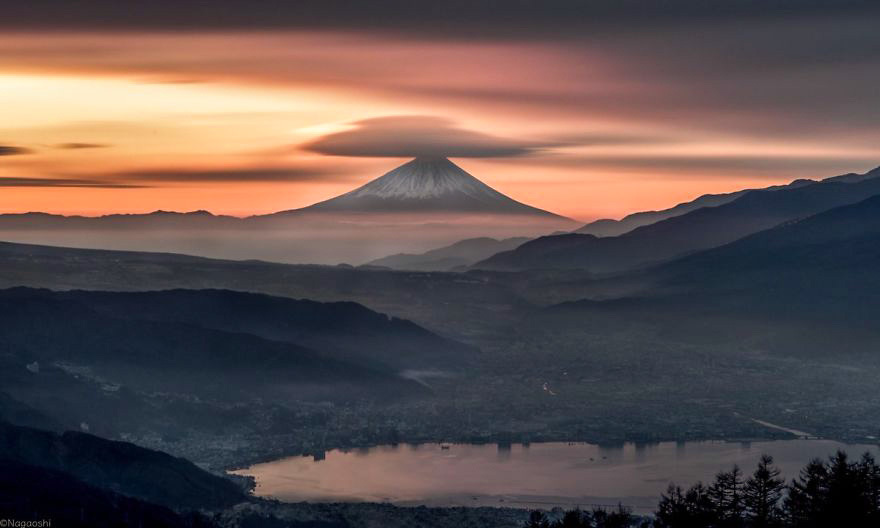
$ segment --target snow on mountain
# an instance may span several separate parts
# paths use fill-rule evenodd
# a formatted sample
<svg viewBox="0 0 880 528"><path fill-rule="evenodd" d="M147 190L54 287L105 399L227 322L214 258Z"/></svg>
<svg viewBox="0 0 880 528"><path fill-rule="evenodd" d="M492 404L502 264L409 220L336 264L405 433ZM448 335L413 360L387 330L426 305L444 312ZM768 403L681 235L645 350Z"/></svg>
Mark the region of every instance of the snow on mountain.
<svg viewBox="0 0 880 528"><path fill-rule="evenodd" d="M417 158L346 194L351 197L377 196L384 198L421 199L437 198L449 194L462 193L470 197L488 201L507 198L505 196L486 185L447 159Z"/></svg>
<svg viewBox="0 0 880 528"><path fill-rule="evenodd" d="M497 191L465 171L446 158L419 157L352 191L296 211L303 212L348 212L365 213L424 212L454 212L532 215L561 218L557 215L516 201Z"/></svg>

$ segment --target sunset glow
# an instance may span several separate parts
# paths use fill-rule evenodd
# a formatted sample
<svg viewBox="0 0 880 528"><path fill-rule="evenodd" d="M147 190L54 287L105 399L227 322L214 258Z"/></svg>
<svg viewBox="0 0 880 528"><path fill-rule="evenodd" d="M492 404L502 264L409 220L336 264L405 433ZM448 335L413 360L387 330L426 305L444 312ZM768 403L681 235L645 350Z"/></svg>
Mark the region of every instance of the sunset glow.
<svg viewBox="0 0 880 528"><path fill-rule="evenodd" d="M572 43L502 39L462 42L427 35L423 38L384 36L365 32L301 31L108 32L106 31L6 32L0 39L0 144L11 149L2 159L0 210L6 212L41 211L95 215L116 212L206 209L216 213L246 215L300 207L348 190L400 164L407 156L354 156L312 151L303 147L368 119L410 115L443 120L454 134L479 134L515 147L513 154L457 159L466 169L509 196L582 220L666 207L701 194L869 169L880 159L877 129L823 119L822 113L848 114L849 109L785 106L782 94L749 95L750 87L787 73L745 70L730 74L748 77L749 87L691 75L684 66L667 72L658 65L675 59L660 53L650 65L645 51L633 52L631 43L610 37ZM836 65L812 64L790 77L832 75ZM677 36L661 33L653 37L675 48ZM713 61L712 49L695 56L694 61Z"/></svg>
<svg viewBox="0 0 880 528"><path fill-rule="evenodd" d="M880 527L880 355L880 3L876 0L528 0L27 0L3 3L0 12L0 528L64 526L247 528L714 528Z"/></svg>

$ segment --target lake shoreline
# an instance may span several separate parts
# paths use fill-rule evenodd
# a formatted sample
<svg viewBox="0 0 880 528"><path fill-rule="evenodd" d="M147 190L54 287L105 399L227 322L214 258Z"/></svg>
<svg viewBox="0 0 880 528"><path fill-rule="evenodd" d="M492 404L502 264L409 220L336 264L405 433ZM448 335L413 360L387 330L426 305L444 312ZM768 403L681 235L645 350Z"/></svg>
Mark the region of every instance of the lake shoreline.
<svg viewBox="0 0 880 528"><path fill-rule="evenodd" d="M335 450L344 450L348 451L370 449L388 445L431 445L435 444L468 445L523 445L547 443L589 444L608 447L621 446L627 444L650 445L671 442L726 442L733 443L795 440L799 437L783 429L775 427L767 427L767 435L743 436L735 436L723 438L693 435L685 436L663 436L648 440L629 438L622 440L604 441L593 438L575 438L552 435L543 436L539 434L519 435L499 434L484 438L463 437L459 438L404 440L396 444L380 443L349 444L343 445L329 445L323 449L284 449L251 456L245 456L230 463L221 465L218 469L225 472L240 470L250 466L283 458L299 456L313 456ZM836 441L844 444L859 445L859 443L837 438L811 436L810 439ZM508 438L526 436L529 440L512 440Z"/></svg>
<svg viewBox="0 0 880 528"><path fill-rule="evenodd" d="M355 502L386 503L402 507L471 507L560 508L624 505L639 513L650 513L660 495L671 481L683 485L709 480L719 471L738 465L749 474L760 455L768 453L776 457L784 475L791 477L812 458L829 456L839 449L847 450L854 456L870 451L876 455L880 450L876 445L843 443L831 440L732 440L689 442L626 443L621 446L603 446L582 442L539 442L519 444L405 444L330 450L322 456L293 456L253 465L233 472L236 476L254 479L256 496L287 502Z"/></svg>

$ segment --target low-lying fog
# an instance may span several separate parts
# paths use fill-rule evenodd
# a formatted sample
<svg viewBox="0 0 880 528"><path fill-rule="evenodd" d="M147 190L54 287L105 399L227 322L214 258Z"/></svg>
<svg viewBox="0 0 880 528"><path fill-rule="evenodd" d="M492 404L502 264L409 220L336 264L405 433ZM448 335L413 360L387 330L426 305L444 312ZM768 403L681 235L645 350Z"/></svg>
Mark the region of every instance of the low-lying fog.
<svg viewBox="0 0 880 528"><path fill-rule="evenodd" d="M572 226L553 221L539 221L509 216L487 219L457 215L426 220L423 216L418 223L403 217L376 217L356 224L346 219L310 221L300 218L281 221L223 220L223 226L192 227L187 220L170 222L120 225L104 219L92 220L85 227L61 220L52 226L24 228L0 225L0 241L71 247L179 253L225 259L254 259L291 263L337 264L344 263L359 265L394 253L419 253L468 238L479 237L504 238L518 236L539 236Z"/></svg>

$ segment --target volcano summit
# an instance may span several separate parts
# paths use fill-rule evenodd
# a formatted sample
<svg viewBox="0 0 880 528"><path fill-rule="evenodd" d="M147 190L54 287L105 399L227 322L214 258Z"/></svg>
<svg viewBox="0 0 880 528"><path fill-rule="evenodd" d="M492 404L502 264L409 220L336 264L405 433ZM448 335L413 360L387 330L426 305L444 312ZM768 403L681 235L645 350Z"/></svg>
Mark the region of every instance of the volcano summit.
<svg viewBox="0 0 880 528"><path fill-rule="evenodd" d="M418 157L352 191L292 212L309 213L457 213L497 215L522 215L564 221L568 219L555 214L517 201L492 188L444 157Z"/></svg>
<svg viewBox="0 0 880 528"><path fill-rule="evenodd" d="M309 263L367 262L396 253L420 253L465 239L484 237L503 239L514 237L533 237L578 227L573 220L517 201L488 186L444 157L418 157L349 192L306 207L244 218L216 216L204 211L185 213L159 211L149 214L73 217L45 214L0 215L0 239L24 243L125 250L145 250L237 259L252 258L284 262Z"/></svg>

